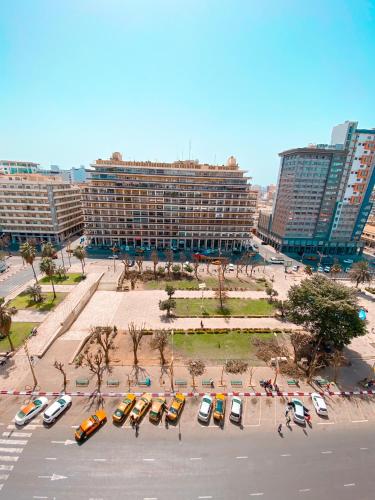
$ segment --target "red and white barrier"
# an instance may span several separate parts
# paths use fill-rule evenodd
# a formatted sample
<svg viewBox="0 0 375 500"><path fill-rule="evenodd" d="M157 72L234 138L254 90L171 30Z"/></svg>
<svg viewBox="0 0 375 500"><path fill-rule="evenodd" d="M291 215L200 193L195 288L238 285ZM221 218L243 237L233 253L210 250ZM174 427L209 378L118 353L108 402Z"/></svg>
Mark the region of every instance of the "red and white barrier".
<svg viewBox="0 0 375 500"><path fill-rule="evenodd" d="M265 392L238 392L234 391L230 392L222 392L180 392L186 397L200 397L206 394L213 396L219 393L228 396L257 397L282 397L307 396L311 396L312 392L302 392L298 391L292 392L275 391ZM146 391L138 392L131 391L125 392L81 392L77 391L75 392L66 392L65 394L75 397L91 397L95 396L108 397L122 397L129 392L131 392L137 396L141 396ZM30 391L26 390L22 391L14 390L0 390L0 395L17 396L44 396L57 397L61 395L61 392ZM315 391L324 396L342 396L346 397L355 396L370 396L375 395L375 390L359 390L357 391ZM153 392L151 397L171 397L176 393L170 392Z"/></svg>

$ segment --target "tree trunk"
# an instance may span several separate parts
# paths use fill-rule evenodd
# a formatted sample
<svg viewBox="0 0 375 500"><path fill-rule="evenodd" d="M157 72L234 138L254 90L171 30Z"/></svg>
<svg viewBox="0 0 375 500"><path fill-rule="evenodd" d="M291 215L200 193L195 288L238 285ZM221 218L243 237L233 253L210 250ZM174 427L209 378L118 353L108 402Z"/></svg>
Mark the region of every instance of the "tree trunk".
<svg viewBox="0 0 375 500"><path fill-rule="evenodd" d="M67 377L65 372L63 372L63 391L66 392L67 381Z"/></svg>
<svg viewBox="0 0 375 500"><path fill-rule="evenodd" d="M109 364L109 349L107 348L102 349L104 350L105 361L105 365L108 366Z"/></svg>
<svg viewBox="0 0 375 500"><path fill-rule="evenodd" d="M7 334L6 333L9 342L11 351L14 351L14 347L11 337L10 331L8 331Z"/></svg>
<svg viewBox="0 0 375 500"><path fill-rule="evenodd" d="M36 283L38 283L38 282L34 266L32 262L31 263L31 264L35 280Z"/></svg>
<svg viewBox="0 0 375 500"><path fill-rule="evenodd" d="M99 393L101 389L102 380L101 373L99 372L97 372L97 389Z"/></svg>
<svg viewBox="0 0 375 500"><path fill-rule="evenodd" d="M157 280L157 276L156 269L157 265L158 264L154 263L154 279Z"/></svg>
<svg viewBox="0 0 375 500"><path fill-rule="evenodd" d="M53 278L51 274L50 278L53 290L54 299L56 299L56 294L54 285L53 280Z"/></svg>
<svg viewBox="0 0 375 500"><path fill-rule="evenodd" d="M84 268L83 259L81 259L82 274L83 277L84 274Z"/></svg>
<svg viewBox="0 0 375 500"><path fill-rule="evenodd" d="M133 344L133 349L134 361L134 365L138 365L137 351L137 347L134 345Z"/></svg>
<svg viewBox="0 0 375 500"><path fill-rule="evenodd" d="M195 377L193 373L192 378L192 383L193 381L192 386L194 390L196 386L195 385Z"/></svg>
<svg viewBox="0 0 375 500"><path fill-rule="evenodd" d="M160 352L161 364L163 367L166 363L166 359L165 361L164 353L163 349L160 349L159 352Z"/></svg>

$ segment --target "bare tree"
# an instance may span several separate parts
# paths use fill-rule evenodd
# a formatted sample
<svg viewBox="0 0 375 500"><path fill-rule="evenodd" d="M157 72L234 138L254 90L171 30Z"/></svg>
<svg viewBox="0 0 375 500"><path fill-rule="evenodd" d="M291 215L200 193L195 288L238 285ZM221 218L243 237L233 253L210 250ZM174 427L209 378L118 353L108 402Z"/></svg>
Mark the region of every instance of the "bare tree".
<svg viewBox="0 0 375 500"><path fill-rule="evenodd" d="M299 331L295 331L290 334L290 341L292 345L294 353L294 362L296 365L300 358L304 356L306 349L308 349L311 341L311 336L305 332Z"/></svg>
<svg viewBox="0 0 375 500"><path fill-rule="evenodd" d="M167 363L166 362L164 354L166 348L168 344L169 336L168 332L165 330L158 330L154 332L150 341L150 346L152 350L158 350L159 352L161 365L163 366Z"/></svg>
<svg viewBox="0 0 375 500"><path fill-rule="evenodd" d="M91 329L92 340L102 348L104 355L106 367L109 365L109 355L110 351L114 349L114 329L110 326L100 327L102 326L98 326Z"/></svg>
<svg viewBox="0 0 375 500"><path fill-rule="evenodd" d="M129 272L131 261L130 255L127 253L126 252L123 256L122 262L124 266L124 275L125 279L128 279L129 275Z"/></svg>
<svg viewBox="0 0 375 500"><path fill-rule="evenodd" d="M248 372L249 370L249 385L251 388L252 384L252 379L254 374L255 368L256 367L249 367Z"/></svg>
<svg viewBox="0 0 375 500"><path fill-rule="evenodd" d="M65 368L63 363L56 361L55 361L53 366L59 371L60 371L63 377L63 390L64 394L66 392L67 382L67 376Z"/></svg>
<svg viewBox="0 0 375 500"><path fill-rule="evenodd" d="M156 250L153 250L151 254L151 259L153 263L154 271L154 278L156 281L157 277L157 266L159 262L159 259L158 254Z"/></svg>
<svg viewBox="0 0 375 500"><path fill-rule="evenodd" d="M224 370L226 373L235 374L242 374L246 372L248 368L248 363L240 359L230 359L232 360L227 360L224 364L222 370L221 380L221 384L223 384L223 378Z"/></svg>
<svg viewBox="0 0 375 500"><path fill-rule="evenodd" d="M334 376L333 379L336 385L340 366L341 367L347 363L346 358L343 353L343 352L339 350L335 350L329 357L329 363L333 368L334 372Z"/></svg>
<svg viewBox="0 0 375 500"><path fill-rule="evenodd" d="M224 301L226 300L227 296L224 286L223 281L223 276L220 267L218 267L218 288L215 293L216 297L218 298L220 302L220 307L222 311L224 307Z"/></svg>
<svg viewBox="0 0 375 500"><path fill-rule="evenodd" d="M182 251L179 254L179 258L183 267L184 264L187 260L186 254Z"/></svg>
<svg viewBox="0 0 375 500"><path fill-rule="evenodd" d="M173 254L172 250L168 249L165 252L166 261L166 265L168 277L168 279L170 279L171 273L171 267L173 263Z"/></svg>
<svg viewBox="0 0 375 500"><path fill-rule="evenodd" d="M188 371L192 378L192 382L193 389L196 388L195 381L195 377L203 375L205 371L205 363L201 360L190 360L187 365Z"/></svg>
<svg viewBox="0 0 375 500"><path fill-rule="evenodd" d="M198 258L194 255L193 258L193 266L195 278L198 280L198 271L200 262Z"/></svg>
<svg viewBox="0 0 375 500"><path fill-rule="evenodd" d="M97 378L97 390L99 393L101 388L105 366L105 357L102 349L100 347L95 353L91 353L89 350L79 355L76 361L76 366L84 366L88 367L89 371L94 374Z"/></svg>
<svg viewBox="0 0 375 500"><path fill-rule="evenodd" d="M145 335L146 331L144 325L140 326L142 327L138 327L132 322L128 325L128 329L130 337L132 341L134 360L134 365L137 366L138 364L138 359L137 355L139 346L143 336Z"/></svg>
<svg viewBox="0 0 375 500"><path fill-rule="evenodd" d="M223 280L225 279L225 273L227 269L228 263L229 265L229 260L226 258L222 258L221 261L221 268Z"/></svg>
<svg viewBox="0 0 375 500"><path fill-rule="evenodd" d="M141 254L136 255L135 260L138 267L138 272L141 276L143 269L144 255L140 253Z"/></svg>

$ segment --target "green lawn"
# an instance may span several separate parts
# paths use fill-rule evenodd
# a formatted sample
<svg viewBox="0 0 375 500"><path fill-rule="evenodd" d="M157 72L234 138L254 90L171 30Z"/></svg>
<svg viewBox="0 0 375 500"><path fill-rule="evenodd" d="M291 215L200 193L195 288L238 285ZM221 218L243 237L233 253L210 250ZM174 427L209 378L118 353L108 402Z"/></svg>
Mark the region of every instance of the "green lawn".
<svg viewBox="0 0 375 500"><path fill-rule="evenodd" d="M55 284L68 285L75 284L79 283L82 279L82 274L80 273L67 273L66 278L61 278L61 280L58 276L54 276L53 280ZM38 281L41 284L50 284L50 280L48 277L44 277Z"/></svg>
<svg viewBox="0 0 375 500"><path fill-rule="evenodd" d="M251 341L256 337L266 340L272 340L274 337L272 333L256 334L243 333L234 331L229 333L221 334L174 334L174 350L181 353L184 356L193 358L212 359L243 359L252 360L252 364L257 360L254 348Z"/></svg>
<svg viewBox="0 0 375 500"><path fill-rule="evenodd" d="M59 292L56 293L56 299L53 299L53 292L46 292L42 294L44 300L40 303L34 303L31 299L29 295L22 293L10 301L10 306L19 309L34 309L41 312L45 311L49 311L54 308L60 303L62 302L67 294Z"/></svg>
<svg viewBox="0 0 375 500"><path fill-rule="evenodd" d="M205 282L207 289L217 289L217 278L208 276L204 278L202 276L202 281L198 281L195 279L190 280L186 279L166 281L167 280L152 280L144 283L145 289L151 290L158 289L165 289L166 284L172 285L175 289L182 290L199 290L198 283ZM224 281L224 286L226 289L235 288L241 288L252 291L263 291L265 288L265 282L258 282L249 278L240 278L230 277Z"/></svg>
<svg viewBox="0 0 375 500"><path fill-rule="evenodd" d="M202 305L202 300L198 298L194 299L175 299L176 303L175 316L184 317L202 316L206 317L213 316L261 316L273 316L274 312L274 305L269 303L266 299L251 299L229 298L224 303L224 311L220 309L219 301L216 299L203 299L203 308Z"/></svg>
<svg viewBox="0 0 375 500"><path fill-rule="evenodd" d="M11 337L14 347L16 348L21 345L32 329L34 327L38 327L39 323L25 322L12 322L11 333ZM10 350L9 340L6 338L0 340L0 352L5 352Z"/></svg>

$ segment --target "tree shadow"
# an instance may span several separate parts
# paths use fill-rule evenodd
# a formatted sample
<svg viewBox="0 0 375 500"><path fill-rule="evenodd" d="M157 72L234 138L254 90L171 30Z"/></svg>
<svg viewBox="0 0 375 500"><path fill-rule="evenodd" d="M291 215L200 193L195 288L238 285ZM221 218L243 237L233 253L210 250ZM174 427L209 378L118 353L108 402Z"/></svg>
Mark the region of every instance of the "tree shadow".
<svg viewBox="0 0 375 500"><path fill-rule="evenodd" d="M141 366L137 365L133 365L132 369L130 373L130 374L134 379L136 381L136 385L138 385L140 378L141 375L143 381L144 380L148 374L148 371L144 368Z"/></svg>

